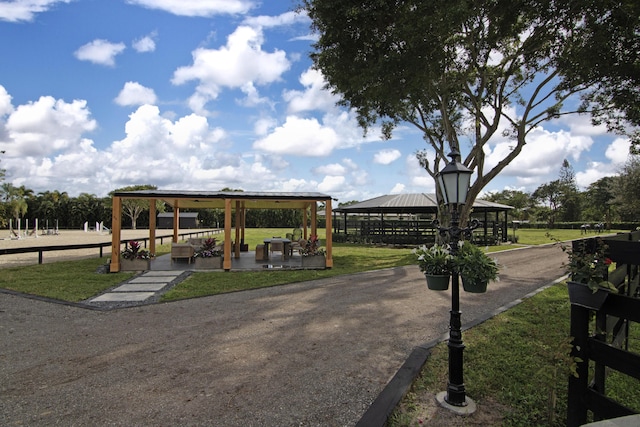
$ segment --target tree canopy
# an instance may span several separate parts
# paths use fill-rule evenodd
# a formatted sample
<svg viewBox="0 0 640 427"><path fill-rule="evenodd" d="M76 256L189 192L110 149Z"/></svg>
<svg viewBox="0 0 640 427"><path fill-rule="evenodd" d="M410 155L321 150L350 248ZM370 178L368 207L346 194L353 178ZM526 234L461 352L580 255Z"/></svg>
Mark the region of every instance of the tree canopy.
<svg viewBox="0 0 640 427"><path fill-rule="evenodd" d="M322 71L332 91L341 95L343 105L356 110L360 125L365 129L382 122L383 136L390 138L394 127L403 121L412 124L422 132L429 148L416 154L422 165L433 178L445 164L447 152L454 149L464 154L462 162L476 173L464 208L463 219L482 189L521 153L530 131L546 121L566 114L587 113L597 120L605 121L614 130L637 136L629 126L639 124L637 111L639 63L638 58L640 31L638 5L633 1L605 1L503 0L475 1L463 0L429 1L408 0L363 2L350 0L301 0L319 37L311 56L317 69ZM512 140L510 148L495 165L485 165L485 158L491 140L504 135ZM599 55L585 58L593 49L598 49ZM596 64L592 73L584 68ZM613 36L623 37L618 43Z"/></svg>

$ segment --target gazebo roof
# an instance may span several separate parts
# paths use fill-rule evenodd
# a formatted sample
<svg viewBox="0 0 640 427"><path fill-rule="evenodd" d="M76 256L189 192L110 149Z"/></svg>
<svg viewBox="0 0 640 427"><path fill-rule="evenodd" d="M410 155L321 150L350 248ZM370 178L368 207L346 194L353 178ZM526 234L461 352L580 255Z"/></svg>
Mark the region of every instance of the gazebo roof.
<svg viewBox="0 0 640 427"><path fill-rule="evenodd" d="M351 205L341 207L334 209L334 212L349 213L387 213L406 214L429 213L437 213L437 200L435 194L419 193L412 193L408 194L384 195ZM513 207L497 203L481 200L476 200L473 205L474 212L482 212L489 211L491 212L512 210Z"/></svg>
<svg viewBox="0 0 640 427"><path fill-rule="evenodd" d="M205 191L139 190L137 191L116 191L113 195L124 198L147 199L154 199L161 200L172 207L199 209L204 208L225 209L225 200L240 201L245 209L304 209L310 203L330 200L331 196L325 194L312 192L269 192L221 191L215 192Z"/></svg>

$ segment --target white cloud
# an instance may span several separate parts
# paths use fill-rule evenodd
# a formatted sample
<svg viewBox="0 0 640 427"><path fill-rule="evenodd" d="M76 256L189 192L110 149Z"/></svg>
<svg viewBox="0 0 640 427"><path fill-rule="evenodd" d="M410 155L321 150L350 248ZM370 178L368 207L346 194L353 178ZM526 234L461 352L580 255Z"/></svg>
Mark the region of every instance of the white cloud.
<svg viewBox="0 0 640 427"><path fill-rule="evenodd" d="M6 123L7 142L0 143L0 149L7 150L7 157L30 156L46 156L66 150L73 150L82 140L82 135L95 129L98 124L92 119L85 100L75 100L70 103L47 96L42 96L38 101L18 106L8 117Z"/></svg>
<svg viewBox="0 0 640 427"><path fill-rule="evenodd" d="M253 27L268 28L291 25L295 23L309 23L310 19L306 13L300 13L291 11L275 16L266 16L248 17L243 21L243 25L248 25Z"/></svg>
<svg viewBox="0 0 640 427"><path fill-rule="evenodd" d="M195 92L190 101L190 107L200 114L208 101L216 99L223 88L237 89L246 88L247 84L258 85L266 85L279 80L282 74L289 69L290 63L287 59L284 51L277 49L270 53L262 51L263 36L261 31L245 26L240 26L228 37L226 45L218 49L199 48L192 52L193 65L180 67L173 73L172 84L181 85L192 80L199 81Z"/></svg>
<svg viewBox="0 0 640 427"><path fill-rule="evenodd" d="M315 157L328 155L339 145L339 137L333 129L321 125L315 118L311 119L306 119L293 116L288 116L284 124L278 127L269 135L255 142L252 146L256 149L272 153Z"/></svg>
<svg viewBox="0 0 640 427"><path fill-rule="evenodd" d="M609 144L605 152L605 156L611 163L597 162L590 162L584 170L576 172L575 176L577 185L584 190L591 184L604 177L617 175L628 158L629 154L630 141L628 139L618 138Z"/></svg>
<svg viewBox="0 0 640 427"><path fill-rule="evenodd" d="M130 4L137 5L151 9L159 9L179 16L200 17L209 17L221 14L242 14L247 12L256 4L252 1L246 0L126 0Z"/></svg>
<svg viewBox="0 0 640 427"><path fill-rule="evenodd" d="M151 52L155 51L156 47L155 41L156 33L151 34L143 37L139 39L133 41L132 46L137 52L142 53Z"/></svg>
<svg viewBox="0 0 640 427"><path fill-rule="evenodd" d="M594 142L590 137L582 136L575 136L566 131L551 132L538 127L530 132L527 139L527 143L520 154L501 172L501 176L513 176L522 181L518 184L524 184L524 178L530 177L537 177L537 181L544 182L549 174L557 174L561 167L564 159L578 160L583 152L589 150ZM516 142L504 139L493 146L493 150L487 152L485 171L487 171L507 156Z"/></svg>
<svg viewBox="0 0 640 427"><path fill-rule="evenodd" d="M130 82L132 81L126 83L114 101L119 105L124 106L137 106L145 104L155 104L157 101L157 97L153 89L145 87L137 82Z"/></svg>
<svg viewBox="0 0 640 427"><path fill-rule="evenodd" d="M0 117L4 116L13 112L12 97L1 84L0 87Z"/></svg>
<svg viewBox="0 0 640 427"><path fill-rule="evenodd" d="M32 21L37 13L45 12L56 5L58 3L69 3L73 0L15 0L0 2L0 20L11 22Z"/></svg>
<svg viewBox="0 0 640 427"><path fill-rule="evenodd" d="M614 163L618 167L624 164L628 159L629 155L630 141L627 139L621 138L617 138L608 146L605 152L605 156Z"/></svg>
<svg viewBox="0 0 640 427"><path fill-rule="evenodd" d="M375 154L373 159L374 163L379 164L386 165L390 164L402 156L401 152L396 149L385 149L387 150L382 150Z"/></svg>
<svg viewBox="0 0 640 427"><path fill-rule="evenodd" d="M339 176L343 175L347 173L347 168L340 164L335 163L333 164L324 165L314 168L313 171L314 173L320 175L324 175Z"/></svg>
<svg viewBox="0 0 640 427"><path fill-rule="evenodd" d="M598 136L607 134L607 129L605 124L595 126L592 124L590 115L586 114L573 114L566 116L562 116L558 119L550 122L551 124L558 123L562 126L569 129L569 131L572 135L581 136Z"/></svg>
<svg viewBox="0 0 640 427"><path fill-rule="evenodd" d="M403 193L406 187L404 184L400 183L396 183L394 187L390 190L390 194L398 194Z"/></svg>
<svg viewBox="0 0 640 427"><path fill-rule="evenodd" d="M126 46L122 43L112 43L106 40L97 39L80 47L74 54L77 59L92 62L96 64L114 67L115 65L115 57L126 49Z"/></svg>
<svg viewBox="0 0 640 427"><path fill-rule="evenodd" d="M299 80L301 84L305 87L305 91L292 90L284 92L283 98L288 104L288 111L291 113L296 113L315 110L328 111L336 109L336 103L339 101L340 97L331 93L331 91L325 89L326 81L320 71L313 69L307 69L301 76Z"/></svg>
<svg viewBox="0 0 640 427"><path fill-rule="evenodd" d="M259 136L264 136L266 135L277 126L277 120L274 118L268 117L270 118L261 118L257 120L254 124L254 133Z"/></svg>
<svg viewBox="0 0 640 427"><path fill-rule="evenodd" d="M338 191L343 189L345 182L345 178L342 176L326 176L321 183L318 184L318 190L322 192L327 193Z"/></svg>

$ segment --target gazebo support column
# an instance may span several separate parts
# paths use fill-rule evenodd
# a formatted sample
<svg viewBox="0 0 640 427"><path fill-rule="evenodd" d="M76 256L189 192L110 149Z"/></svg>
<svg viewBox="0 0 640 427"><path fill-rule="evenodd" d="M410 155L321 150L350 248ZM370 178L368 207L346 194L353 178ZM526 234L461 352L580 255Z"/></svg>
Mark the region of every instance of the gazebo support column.
<svg viewBox="0 0 640 427"><path fill-rule="evenodd" d="M326 262L325 266L328 268L333 268L332 249L332 229L333 231L332 222L332 214L331 198L325 204L325 216L326 226L325 224L326 232Z"/></svg>
<svg viewBox="0 0 640 427"><path fill-rule="evenodd" d="M120 251L121 229L121 219L122 201L120 197L114 196L112 206L112 251L110 267L110 272L114 273L120 271Z"/></svg>
<svg viewBox="0 0 640 427"><path fill-rule="evenodd" d="M180 210L178 206L178 202L176 199L174 202L174 206L173 227L173 240L172 238L173 243L177 243L178 241L179 225L179 214Z"/></svg>
<svg viewBox="0 0 640 427"><path fill-rule="evenodd" d="M240 201L236 201L235 206L235 232L234 251L234 255L236 259L240 259L240 240L241 214Z"/></svg>
<svg viewBox="0 0 640 427"><path fill-rule="evenodd" d="M149 239L150 237L149 246L149 250L151 254L156 254L156 237L155 239L156 233L156 200L152 198L149 202L150 211L149 212Z"/></svg>
<svg viewBox="0 0 640 427"><path fill-rule="evenodd" d="M225 199L225 218L224 227L225 233L224 250L223 267L225 271L230 271L232 262L231 257L232 250L231 243L231 227L232 221L231 212L232 208L231 203L231 199Z"/></svg>

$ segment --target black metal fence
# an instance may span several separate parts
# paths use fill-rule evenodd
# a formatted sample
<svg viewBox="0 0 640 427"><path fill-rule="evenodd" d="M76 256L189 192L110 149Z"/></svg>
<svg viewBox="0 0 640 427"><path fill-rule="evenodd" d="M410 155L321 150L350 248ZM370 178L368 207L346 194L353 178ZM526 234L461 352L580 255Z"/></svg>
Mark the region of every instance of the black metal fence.
<svg viewBox="0 0 640 427"><path fill-rule="evenodd" d="M640 262L640 233L636 232L602 239L608 247L608 256L616 265L616 270L609 275L609 280L619 288L620 292L616 294L601 290L595 293L584 285L569 282L571 305L571 335L574 339L573 344L572 357L578 358L577 369L578 377L569 377L567 426L576 427L586 423L589 410L593 415L594 420L601 420L635 414L636 410L626 407L623 403L615 401L607 396L606 378L610 368L640 381L640 356L629 349L629 332L630 322L640 323L640 293L638 269ZM595 333L590 332L594 312L595 314ZM593 381L589 380L590 367L593 369ZM574 251L580 246L574 245Z"/></svg>

